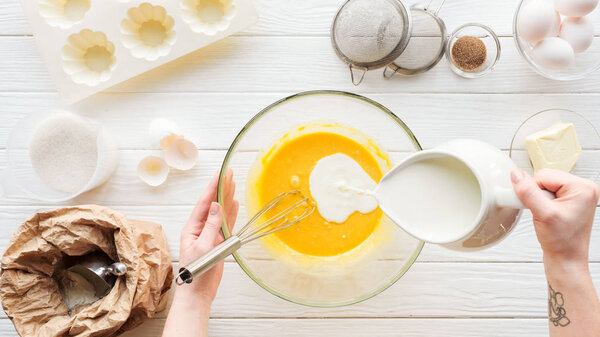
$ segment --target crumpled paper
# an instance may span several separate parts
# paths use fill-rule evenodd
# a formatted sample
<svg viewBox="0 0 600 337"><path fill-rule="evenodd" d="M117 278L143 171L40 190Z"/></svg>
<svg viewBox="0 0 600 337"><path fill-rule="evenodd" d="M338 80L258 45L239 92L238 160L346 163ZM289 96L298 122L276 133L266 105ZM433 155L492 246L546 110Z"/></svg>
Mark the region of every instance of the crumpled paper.
<svg viewBox="0 0 600 337"><path fill-rule="evenodd" d="M139 325L156 313L165 309L173 277L170 254L165 236L160 225L153 223L127 219L123 214L101 206L86 205L65 208L38 213L22 224L14 234L1 260L0 281L0 294L3 308L21 336L57 337L70 336L116 336ZM113 260L123 262L128 268L126 275L119 278L109 294L95 303L77 308L69 315L55 281L52 277L55 267L64 255L78 256L101 250Z"/></svg>

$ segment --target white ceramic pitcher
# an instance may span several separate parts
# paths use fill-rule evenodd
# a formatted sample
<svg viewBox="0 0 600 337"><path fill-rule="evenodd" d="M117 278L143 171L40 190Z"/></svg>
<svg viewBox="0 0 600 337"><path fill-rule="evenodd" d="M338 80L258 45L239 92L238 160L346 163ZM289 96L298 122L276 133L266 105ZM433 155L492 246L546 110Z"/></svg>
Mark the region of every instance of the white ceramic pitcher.
<svg viewBox="0 0 600 337"><path fill-rule="evenodd" d="M468 226L467 231L463 233L458 233L454 239L443 241L435 241L416 233L409 225L403 224L401 219L394 219L392 210L386 208L386 204L380 200L380 208L398 225L411 235L427 242L439 244L448 248L461 251L477 250L489 247L501 241L514 227L518 221L521 211L525 207L515 194L510 177L511 171L517 168L511 159L497 148L481 141L466 139L460 139L445 143L433 149L415 153L398 164L381 179L380 186L386 183L387 179L407 166L421 160L435 158L451 157L459 160L469 168L477 179L481 192L481 204L478 216L474 222Z"/></svg>

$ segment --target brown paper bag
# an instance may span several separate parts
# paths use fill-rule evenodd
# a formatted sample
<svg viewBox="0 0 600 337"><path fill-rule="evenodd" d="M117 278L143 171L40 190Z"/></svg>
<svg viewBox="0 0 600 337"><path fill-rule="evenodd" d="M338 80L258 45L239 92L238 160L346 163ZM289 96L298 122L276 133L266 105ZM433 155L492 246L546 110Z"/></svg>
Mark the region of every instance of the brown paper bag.
<svg viewBox="0 0 600 337"><path fill-rule="evenodd" d="M116 336L139 325L147 318L164 309L173 278L171 260L165 236L160 225L148 222L129 220L121 213L97 205L84 205L38 213L21 225L14 234L1 260L0 281L0 294L4 310L21 336L38 336L42 337L59 336ZM119 278L109 294L95 303L75 309L70 317L53 276L57 263L66 255L79 256L101 250L114 260L123 262L128 268L126 275Z"/></svg>

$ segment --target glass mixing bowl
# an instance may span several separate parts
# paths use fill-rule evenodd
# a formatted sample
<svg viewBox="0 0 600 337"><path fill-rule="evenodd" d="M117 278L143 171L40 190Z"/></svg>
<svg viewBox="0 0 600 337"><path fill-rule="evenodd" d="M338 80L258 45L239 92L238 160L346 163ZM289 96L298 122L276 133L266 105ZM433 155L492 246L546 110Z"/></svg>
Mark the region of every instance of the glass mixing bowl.
<svg viewBox="0 0 600 337"><path fill-rule="evenodd" d="M289 249L283 254L273 251L262 238L247 244L235 253L234 257L245 272L260 286L277 296L292 302L308 306L331 307L352 304L371 298L396 282L412 266L423 246L423 242L411 237L384 216L376 231L362 244L349 252L334 257L320 257L304 255ZM226 155L221 170L221 178L228 168L233 170L236 187L235 197L240 203L240 210L233 232L237 232L249 220L247 196L250 169L263 152L269 150L287 131L300 126L317 123L330 124L335 123L358 130L389 155L392 165L413 152L421 150L419 143L408 127L387 108L367 98L345 92L329 91L314 91L297 94L277 101L260 112L243 128L235 139ZM219 201L223 207L223 179L219 183ZM226 238L231 235L224 222L222 229Z"/></svg>
<svg viewBox="0 0 600 337"><path fill-rule="evenodd" d="M588 75L600 68L600 39L597 35L600 31L600 6L587 16L593 24L595 36L592 45L584 52L575 54L575 61L572 65L565 69L547 69L535 63L530 56L533 46L524 39L522 37L519 31L517 23L522 10L527 4L539 0L521 0L515 14L513 22L513 30L517 49L528 64L534 71L547 78L554 80L575 80L584 78ZM552 3L552 0L542 0Z"/></svg>

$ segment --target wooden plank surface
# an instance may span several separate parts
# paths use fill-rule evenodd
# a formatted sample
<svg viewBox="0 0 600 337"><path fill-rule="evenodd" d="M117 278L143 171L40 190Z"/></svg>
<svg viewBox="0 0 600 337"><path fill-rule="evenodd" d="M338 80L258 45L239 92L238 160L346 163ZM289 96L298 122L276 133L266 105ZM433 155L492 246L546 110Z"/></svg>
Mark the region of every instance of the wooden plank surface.
<svg viewBox="0 0 600 337"><path fill-rule="evenodd" d="M403 336L420 337L425 336L452 337L456 336L471 337L531 337L547 335L546 321L542 319L394 319L380 318L382 319L305 319L301 320L281 319L245 319L213 319L209 331L210 336L221 336L240 337L240 331L245 331L244 336L278 337L283 336L295 337L312 336L331 336L364 337L367 330L374 336ZM164 321L157 320L140 327L139 332L134 332L123 335L125 337L148 334L158 336Z"/></svg>
<svg viewBox="0 0 600 337"><path fill-rule="evenodd" d="M512 36L512 19L519 0L493 1L448 1L440 13L450 31L467 22L481 22L490 26L501 36L502 58L492 74L477 80L466 80L453 75L444 59L435 69L424 75L410 78L398 76L389 81L382 80L380 71L370 72L361 86L352 87L346 66L333 54L329 38L330 23L342 0L255 0L261 18L257 25L230 38L147 73L73 106L64 106L60 101L41 61L18 1L0 1L0 172L5 166L9 131L16 122L31 112L66 109L97 119L116 134L121 148L121 165L109 183L66 204L99 203L122 211L131 217L163 223L175 264L179 250L179 232L186 220L193 204L212 175L219 167L233 138L253 115L274 101L300 91L320 89L344 90L364 94L388 107L406 122L426 149L455 138L477 138L506 150L518 125L531 114L548 108L566 108L582 113L600 128L600 73L575 82L554 82L536 75L518 55ZM402 279L382 294L360 304L334 309L320 309L296 305L277 298L259 287L229 258L226 264L224 279L213 308L210 330L211 336L413 336L418 337L441 336L547 336L546 293L541 253L529 212L525 212L521 222L510 236L496 247L476 253L458 253L433 245L426 245L416 263ZM165 186L153 189L142 184L134 175L138 159L149 152L146 131L149 122L155 117L167 117L179 122L187 136L196 142L200 150L201 163L190 172L173 172ZM56 207L22 195L15 198L0 198L0 252L4 250L15 227L36 211ZM600 212L597 211L590 253L596 286L600 286ZM165 316L160 314L125 337L160 336ZM0 336L17 336L9 320L0 314ZM394 158L403 158L406 149L392 149ZM365 133L382 133L365 125ZM248 168L240 166L235 171L242 175ZM383 143L393 135L382 132ZM600 159L600 151L589 151ZM600 19L593 24L600 30Z"/></svg>
<svg viewBox="0 0 600 337"><path fill-rule="evenodd" d="M254 2L260 14L260 19L257 25L237 35L294 36L327 36L335 14L343 2L342 0L308 0L287 2L274 0L255 0ZM497 34L503 36L512 35L512 26L514 13L520 0L505 0L503 1L489 1L484 4L467 1L447 1L440 12L440 16L444 21L450 32L463 24L470 22L482 22L494 29ZM0 34L5 35L31 35L31 31L22 12L19 1L5 1L0 4ZM417 0L406 0L407 4L419 4L424 2ZM440 0L434 0L432 8L436 9L440 3Z"/></svg>
<svg viewBox="0 0 600 337"><path fill-rule="evenodd" d="M547 336L547 319L541 319L406 319L388 318L372 319L368 318L360 319L279 319L226 319L219 318L212 319L209 328L209 336L237 337L250 336L273 337L337 336L352 337L367 337L366 330L371 336L384 337L395 337L400 336L423 337L429 336L444 337L453 337L457 336L466 337L538 337ZM121 336L125 337L152 336L161 336L164 320L152 320ZM13 326L8 319L0 319L0 335L5 336L16 336Z"/></svg>
<svg viewBox="0 0 600 337"><path fill-rule="evenodd" d="M260 19L257 25L238 35L327 35L334 16L343 1L337 0L311 0L284 2L273 0L257 0L255 3L260 14ZM482 17L486 18L486 24L495 29L499 35L507 35L512 33L512 16L518 4L518 0L499 1L491 2L485 6L474 6L470 3L461 1L449 1L443 8L441 14L450 30L467 22L480 21ZM23 14L19 1L5 1L0 4L0 11L3 15L0 20L0 31L4 35L31 35L31 31ZM413 4L416 1L408 1Z"/></svg>
<svg viewBox="0 0 600 337"><path fill-rule="evenodd" d="M254 283L235 262L226 262L221 285L211 311L211 317L222 318L321 318L325 317L346 318L359 318L363 317L376 318L491 318L544 318L547 314L547 284L544 276L542 263L427 263L423 262L415 263L401 279L381 294L358 304L335 308L319 308L297 305L274 296ZM596 287L600 286L600 264L594 262L590 267ZM156 318L164 318L167 313L159 313ZM272 261L262 261L263 264L272 264ZM0 317L7 317L3 312Z"/></svg>
<svg viewBox="0 0 600 337"><path fill-rule="evenodd" d="M320 89L335 89L367 93L384 92L435 93L537 93L541 92L558 93L600 93L600 72L595 72L585 79L576 81L554 81L543 78L532 71L518 53L511 37L501 37L502 56L494 71L487 76L474 80L461 78L450 71L444 58L433 70L419 76L408 77L396 76L389 80L383 80L381 70L375 70L368 73L363 84L357 87L352 85L348 68L334 53L328 37L310 37L234 36L187 55L156 69L143 74L107 90L113 92L282 92L293 88L297 91ZM55 91L54 86L39 57L32 36L3 37L0 47L0 92L42 92Z"/></svg>
<svg viewBox="0 0 600 337"><path fill-rule="evenodd" d="M137 175L137 165L144 156L152 154L160 155L160 151L156 150L119 150L120 161L116 171L106 183L89 192L83 194L72 200L60 203L54 203L54 205L83 204L120 205L149 205L158 206L181 205L193 205L215 173L221 168L221 163L226 154L225 150L200 150L200 162L193 169L186 171L173 170L170 174L166 183L158 187L151 187L142 182ZM26 175L18 180L8 179L1 184L6 196L0 200L0 205L53 205L52 203L39 201L34 194L27 193L20 187L28 185L32 171L28 171L30 175ZM236 198L246 201L246 178L251 166L256 161L257 152L242 152L235 155L236 161L229 167L234 171L236 186ZM600 163L600 151L586 151L582 154L588 161L585 166L586 170L580 169L590 175L597 172L597 168ZM408 156L408 152L389 152L390 156L395 163ZM27 161L28 155L26 151L14 151L13 158L22 158L21 162ZM6 160L7 150L0 150L0 159ZM22 176L20 171L6 171L8 175Z"/></svg>
<svg viewBox="0 0 600 337"><path fill-rule="evenodd" d="M295 93L291 91L279 93L155 93L101 94L73 106L64 106L55 93L0 93L0 111L3 121L0 125L0 149L6 148L9 131L20 119L31 113L64 109L90 117L105 125L114 136L122 149L149 149L147 131L149 124L154 118L165 117L179 123L183 133L197 144L200 149L213 150L226 150L240 130L254 115L272 103ZM520 124L532 114L549 109L569 109L583 114L596 126L600 125L600 94L483 94L479 95L461 94L390 94L368 93L364 95L386 106L406 123L424 148L430 148L456 138L475 138L492 144L503 149L508 149L512 138ZM367 124L361 130L381 143L398 136L392 133L384 133ZM272 125L265 133L281 134L287 130L278 130L276 125Z"/></svg>
<svg viewBox="0 0 600 337"><path fill-rule="evenodd" d="M439 246L426 244L418 259L421 262L504 262L508 261L515 262L542 262L542 254L536 238L530 212L526 211L520 222L513 232L502 242L498 245L489 249L473 253L457 252L449 250ZM156 222L163 226L172 253L173 261L178 261L179 251L179 234L186 222L193 207L192 203L188 205L176 206L137 206L107 205L112 208L125 213L129 218ZM11 234L20 224L38 211L48 210L57 206L0 206L0 228ZM592 233L590 256L590 262L600 262L600 212L597 212L595 224ZM0 235L0 250L4 249L10 240L10 235ZM255 256L260 256L258 251ZM227 260L233 261L232 257Z"/></svg>
<svg viewBox="0 0 600 337"><path fill-rule="evenodd" d="M433 318L486 318L490 317L513 318L544 318L547 314L547 290L542 263L422 263L415 263L401 279L384 292L366 301L353 305L335 308L316 308L297 305L276 297L261 288L248 277L234 262L225 264L224 276L212 309L211 316L222 318L250 317L263 318L320 318L324 317L353 318L367 317L410 318L416 317ZM600 264L594 263L590 266L596 287L600 286Z"/></svg>

